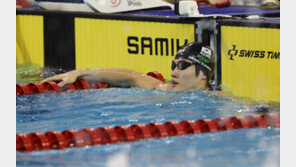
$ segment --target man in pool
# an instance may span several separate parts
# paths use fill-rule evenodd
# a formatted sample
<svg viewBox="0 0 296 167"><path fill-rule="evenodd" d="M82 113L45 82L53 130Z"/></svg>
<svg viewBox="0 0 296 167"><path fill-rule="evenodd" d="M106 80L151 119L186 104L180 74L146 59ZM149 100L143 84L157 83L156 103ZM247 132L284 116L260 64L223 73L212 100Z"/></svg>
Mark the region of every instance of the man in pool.
<svg viewBox="0 0 296 167"><path fill-rule="evenodd" d="M54 76L46 79L41 82L49 81L53 81L60 82L57 84L61 87L74 82L78 79L92 80L96 80L102 82L107 83L118 86L128 86L135 87L152 89L154 88L167 91L171 90L174 91L186 91L192 89L203 89L210 90L209 82L214 73L215 67L215 56L211 48L201 43L194 42L185 45L179 49L172 63L172 72L171 74L172 78L171 83L164 83L159 80L144 74L133 71L134 70L120 68L108 67L95 69L85 70L76 70Z"/></svg>

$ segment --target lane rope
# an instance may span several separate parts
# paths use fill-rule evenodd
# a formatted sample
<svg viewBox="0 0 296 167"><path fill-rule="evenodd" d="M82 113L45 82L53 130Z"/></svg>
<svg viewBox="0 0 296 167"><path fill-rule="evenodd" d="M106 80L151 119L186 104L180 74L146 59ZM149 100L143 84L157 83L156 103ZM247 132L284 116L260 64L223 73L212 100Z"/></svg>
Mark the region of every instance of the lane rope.
<svg viewBox="0 0 296 167"><path fill-rule="evenodd" d="M55 93L63 92L68 90L85 89L100 89L117 87L118 88L125 88L123 87L116 86L109 84L107 84L102 82L90 81L82 80L78 80L72 84L69 84L61 88L58 86L56 82L51 82L53 81L41 83L28 83L27 85L21 84L16 84L16 95L18 96L23 95L27 95L44 93L57 92ZM151 72L147 73L147 75L155 78L161 80L159 81L165 82L165 80L162 75L161 73L154 71L155 72Z"/></svg>
<svg viewBox="0 0 296 167"><path fill-rule="evenodd" d="M180 122L170 121L162 123L134 124L128 126L122 125L111 127L99 127L95 129L91 128L83 128L78 131L71 129L62 131L64 132L54 131L49 131L45 133L35 132L30 133L27 135L23 133L16 133L16 150L20 152L28 152L32 151L65 149L68 148L90 146L97 145L112 144L120 142L131 142L153 138L163 138L173 136L177 136L193 134L206 133L238 129L252 128L275 127L280 128L280 114L266 113L262 115L250 115L243 117L237 116L233 116L229 118L224 117L212 119L184 120Z"/></svg>

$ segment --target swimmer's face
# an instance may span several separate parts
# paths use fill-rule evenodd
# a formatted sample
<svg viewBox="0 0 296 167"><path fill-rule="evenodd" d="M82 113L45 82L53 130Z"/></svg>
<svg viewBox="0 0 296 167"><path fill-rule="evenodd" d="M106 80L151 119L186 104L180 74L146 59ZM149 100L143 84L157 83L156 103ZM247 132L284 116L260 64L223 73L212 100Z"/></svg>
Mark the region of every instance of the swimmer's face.
<svg viewBox="0 0 296 167"><path fill-rule="evenodd" d="M177 66L174 68L171 74L172 78L172 90L177 91L184 91L192 89L202 88L206 88L205 86L206 80L207 82L206 77L200 69L199 73L200 74L196 76L195 65L191 64L187 64L187 68L186 68L182 70ZM189 63L193 63L189 60L185 59L177 59L173 60L173 63L177 64L180 62L184 61Z"/></svg>

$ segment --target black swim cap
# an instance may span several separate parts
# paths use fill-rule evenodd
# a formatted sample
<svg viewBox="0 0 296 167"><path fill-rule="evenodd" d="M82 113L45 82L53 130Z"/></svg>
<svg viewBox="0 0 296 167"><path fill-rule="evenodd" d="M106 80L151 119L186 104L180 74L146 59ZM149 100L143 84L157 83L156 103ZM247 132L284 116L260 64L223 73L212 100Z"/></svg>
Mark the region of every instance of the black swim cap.
<svg viewBox="0 0 296 167"><path fill-rule="evenodd" d="M197 66L200 68L207 77L209 81L211 79L214 73L215 69L215 55L212 49L208 46L201 43L193 42L192 42L181 47L178 51L175 57L175 59L187 59L200 66Z"/></svg>

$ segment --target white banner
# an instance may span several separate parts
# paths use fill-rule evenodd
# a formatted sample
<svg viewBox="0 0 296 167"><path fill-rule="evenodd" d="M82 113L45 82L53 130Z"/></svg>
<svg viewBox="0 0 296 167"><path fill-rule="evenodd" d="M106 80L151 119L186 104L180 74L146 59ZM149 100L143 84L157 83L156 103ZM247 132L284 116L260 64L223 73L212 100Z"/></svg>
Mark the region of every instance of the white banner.
<svg viewBox="0 0 296 167"><path fill-rule="evenodd" d="M172 9L173 10L174 9L174 5L170 3L166 2L162 0L84 0L84 2L97 11L103 13L111 13L122 12L138 10L145 9L161 7L168 7Z"/></svg>
<svg viewBox="0 0 296 167"><path fill-rule="evenodd" d="M75 1L71 2L63 2L62 0L59 2L51 0L44 1L40 1L30 0L29 1L42 8L48 10L74 11L91 12L95 12L93 11L104 13L113 13L122 12L133 11L137 10L153 8L162 7L167 7L172 9L173 10L174 9L174 5L170 3L166 2L162 0L86 0L79 2Z"/></svg>

